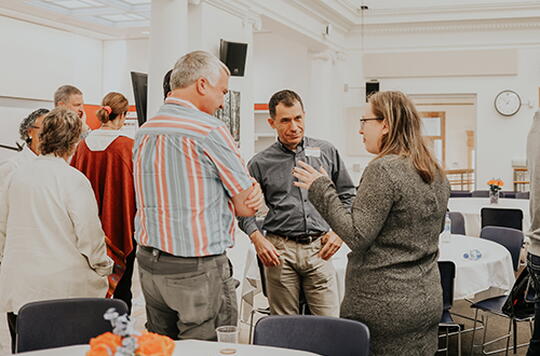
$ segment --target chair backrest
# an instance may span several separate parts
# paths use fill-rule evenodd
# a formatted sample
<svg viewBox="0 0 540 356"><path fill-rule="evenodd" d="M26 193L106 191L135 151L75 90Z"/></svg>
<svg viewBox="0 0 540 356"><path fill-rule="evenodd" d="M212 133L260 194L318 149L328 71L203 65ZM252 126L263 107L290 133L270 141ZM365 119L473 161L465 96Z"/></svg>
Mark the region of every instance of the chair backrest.
<svg viewBox="0 0 540 356"><path fill-rule="evenodd" d="M516 199L529 199L530 197L530 192L516 192Z"/></svg>
<svg viewBox="0 0 540 356"><path fill-rule="evenodd" d="M472 197L472 192L468 191L451 191L450 193L450 197Z"/></svg>
<svg viewBox="0 0 540 356"><path fill-rule="evenodd" d="M501 198L510 199L516 198L516 192L512 191L500 191L500 196Z"/></svg>
<svg viewBox="0 0 540 356"><path fill-rule="evenodd" d="M326 356L369 356L369 330L366 325L361 322L345 319L330 317L307 315L281 315L261 318L256 324L253 344L287 348L311 352Z"/></svg>
<svg viewBox="0 0 540 356"><path fill-rule="evenodd" d="M472 192L472 197L489 197L489 191L487 190L476 190Z"/></svg>
<svg viewBox="0 0 540 356"><path fill-rule="evenodd" d="M483 228L487 226L496 226L507 227L515 229L522 231L522 226L523 214L522 210L518 209L502 208L481 208L481 227Z"/></svg>
<svg viewBox="0 0 540 356"><path fill-rule="evenodd" d="M522 231L515 229L505 227L493 226L488 226L483 228L480 233L480 237L488 240L496 242L502 245L507 248L511 255L514 269L516 271L518 270L520 253L524 238Z"/></svg>
<svg viewBox="0 0 540 356"><path fill-rule="evenodd" d="M464 217L462 213L458 212L449 212L449 216L451 220L451 233L453 234L457 234L466 235Z"/></svg>
<svg viewBox="0 0 540 356"><path fill-rule="evenodd" d="M110 322L103 317L108 308L115 308L120 315L129 313L125 301L115 299L95 298L74 298L72 299L63 299L34 302L24 305L19 311L16 326L16 353L72 345L87 344L91 338L113 329Z"/></svg>
<svg viewBox="0 0 540 356"><path fill-rule="evenodd" d="M438 266L440 274L442 290L443 290L443 309L446 311L450 309L453 303L454 289L454 282L456 270L455 263L451 261L439 261Z"/></svg>

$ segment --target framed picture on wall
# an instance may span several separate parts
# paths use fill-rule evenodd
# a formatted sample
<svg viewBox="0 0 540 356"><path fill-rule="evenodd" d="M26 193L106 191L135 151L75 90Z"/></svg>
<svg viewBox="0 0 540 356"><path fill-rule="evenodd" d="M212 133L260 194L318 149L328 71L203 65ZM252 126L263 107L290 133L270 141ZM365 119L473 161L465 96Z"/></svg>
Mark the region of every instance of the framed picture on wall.
<svg viewBox="0 0 540 356"><path fill-rule="evenodd" d="M239 146L240 138L240 92L236 91L229 91L225 96L224 104L222 109L218 110L215 115L217 118L226 123L227 127L228 127L232 137Z"/></svg>

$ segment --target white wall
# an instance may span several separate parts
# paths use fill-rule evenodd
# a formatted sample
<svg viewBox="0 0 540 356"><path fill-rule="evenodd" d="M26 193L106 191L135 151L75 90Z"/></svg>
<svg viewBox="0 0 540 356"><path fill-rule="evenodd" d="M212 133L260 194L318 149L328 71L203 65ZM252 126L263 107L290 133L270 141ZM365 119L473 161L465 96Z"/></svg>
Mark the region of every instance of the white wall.
<svg viewBox="0 0 540 356"><path fill-rule="evenodd" d="M368 53L386 53L389 57L394 54L431 49L439 51L474 50L490 50L496 48L514 49L518 53L517 75L485 76L453 76L447 77L437 76L432 73L428 76L380 78L381 90L397 89L410 94L472 94L477 96L476 115L476 180L478 189L486 189L485 181L493 177L501 177L506 183L505 189L512 189L512 159L525 159L525 142L534 112L538 106L538 90L540 82L540 31L536 28L531 28L525 31L523 27L505 27L497 28L497 24L490 25L482 29L481 25L462 28L451 26L443 29L423 30L395 29L395 31L369 31L365 34L366 44L364 49ZM496 94L505 89L512 89L519 93L524 101L531 103L531 107L524 105L514 117L506 118L497 113L493 104ZM358 48L360 34L350 34L349 41L352 53Z"/></svg>
<svg viewBox="0 0 540 356"><path fill-rule="evenodd" d="M99 101L101 94L102 82L101 78L102 68L102 41L93 39L51 28L0 16L0 46L2 53L0 60L0 96L20 97L38 99L51 99L56 88L64 84L72 84L78 87L83 91L86 102L95 103Z"/></svg>

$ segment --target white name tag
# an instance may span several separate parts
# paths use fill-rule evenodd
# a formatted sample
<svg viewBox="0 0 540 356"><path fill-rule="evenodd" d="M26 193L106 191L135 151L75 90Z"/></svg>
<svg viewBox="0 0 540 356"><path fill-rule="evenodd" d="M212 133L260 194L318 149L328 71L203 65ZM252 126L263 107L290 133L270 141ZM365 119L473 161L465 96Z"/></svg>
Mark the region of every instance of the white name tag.
<svg viewBox="0 0 540 356"><path fill-rule="evenodd" d="M320 148L318 147L306 147L305 149L305 153L306 157L311 157L320 158L321 154Z"/></svg>

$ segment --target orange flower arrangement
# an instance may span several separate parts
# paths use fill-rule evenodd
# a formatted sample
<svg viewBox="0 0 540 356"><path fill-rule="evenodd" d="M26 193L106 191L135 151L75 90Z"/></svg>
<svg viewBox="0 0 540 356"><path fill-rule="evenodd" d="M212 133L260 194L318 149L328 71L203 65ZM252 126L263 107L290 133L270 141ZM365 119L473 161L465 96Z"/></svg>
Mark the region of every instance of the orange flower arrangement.
<svg viewBox="0 0 540 356"><path fill-rule="evenodd" d="M169 337L149 332L144 332L144 333L136 337L138 347L135 351L135 356L172 356L175 346L174 341ZM108 332L95 337L90 340L90 349L86 354L86 356L107 356L114 355L118 347L122 345L122 337L109 332Z"/></svg>
<svg viewBox="0 0 540 356"><path fill-rule="evenodd" d="M488 180L487 184L489 185L491 191L496 192L500 190L501 190L504 185L504 183L502 180L498 179L490 179L492 180Z"/></svg>
<svg viewBox="0 0 540 356"><path fill-rule="evenodd" d="M105 319L110 321L113 328L113 332L107 332L91 339L89 343L90 349L85 356L110 356L114 355L129 356L172 356L175 346L174 341L169 337L145 331L141 335L133 329L133 323L127 314L119 315L114 308L110 308L104 315Z"/></svg>

